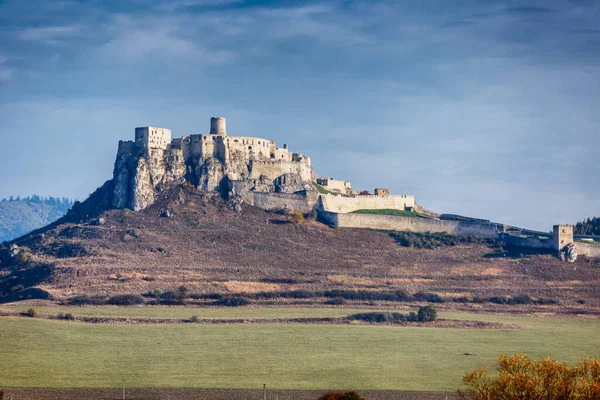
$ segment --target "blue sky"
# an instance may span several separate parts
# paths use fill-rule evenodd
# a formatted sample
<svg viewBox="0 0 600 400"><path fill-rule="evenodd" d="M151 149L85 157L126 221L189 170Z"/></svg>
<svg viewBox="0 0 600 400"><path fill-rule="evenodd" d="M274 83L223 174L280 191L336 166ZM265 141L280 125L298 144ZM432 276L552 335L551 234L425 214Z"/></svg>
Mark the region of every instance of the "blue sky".
<svg viewBox="0 0 600 400"><path fill-rule="evenodd" d="M152 125L171 128L175 136L208 131L210 116L226 115L229 133L271 138L311 157L317 174L350 180L355 188L389 187L396 194L414 194L419 204L439 212L459 213L548 231L553 223L565 223L600 214L600 180L597 175L600 135L600 1L377 1L302 2L298 1L156 0L0 0L0 197L33 194L66 196L82 199L110 177L118 140L131 140L136 126Z"/></svg>

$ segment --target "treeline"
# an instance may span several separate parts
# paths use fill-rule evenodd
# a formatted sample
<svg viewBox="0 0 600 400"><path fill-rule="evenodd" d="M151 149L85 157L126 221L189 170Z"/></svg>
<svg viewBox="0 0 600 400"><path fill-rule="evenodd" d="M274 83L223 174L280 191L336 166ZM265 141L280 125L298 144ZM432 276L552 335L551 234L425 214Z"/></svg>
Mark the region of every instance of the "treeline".
<svg viewBox="0 0 600 400"><path fill-rule="evenodd" d="M74 204L73 200L63 197L58 197L33 195L28 197L12 196L0 200L0 243L14 239L51 223L63 216Z"/></svg>
<svg viewBox="0 0 600 400"><path fill-rule="evenodd" d="M37 195L33 194L35 195L25 197L15 196L9 196L9 198L1 198L0 202L17 202L21 201L26 202L40 204L44 203L62 209L66 212L74 205L74 201L68 198L64 197L42 196Z"/></svg>
<svg viewBox="0 0 600 400"><path fill-rule="evenodd" d="M600 217L594 217L592 218L587 218L586 220L578 222L577 223L574 228L574 233L580 235L600 235Z"/></svg>

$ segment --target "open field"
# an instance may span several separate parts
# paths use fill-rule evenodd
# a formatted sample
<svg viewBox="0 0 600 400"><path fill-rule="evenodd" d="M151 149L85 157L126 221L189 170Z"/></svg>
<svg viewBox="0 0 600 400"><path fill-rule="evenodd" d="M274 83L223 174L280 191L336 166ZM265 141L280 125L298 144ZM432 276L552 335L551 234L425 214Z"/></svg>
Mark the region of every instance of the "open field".
<svg viewBox="0 0 600 400"><path fill-rule="evenodd" d="M190 400L263 400L263 389L210 389L188 388L127 388L126 393L126 399L162 400L162 399ZM90 400L115 400L122 399L122 391L118 389L95 389L91 388L57 389L13 388L0 388L5 390L6 394L5 398L12 400L79 400L83 399ZM360 395L367 400L449 400L458 399L458 395L454 393L428 392L380 391L360 391ZM267 400L281 399L286 400L316 400L326 391L292 390L273 389L267 388Z"/></svg>
<svg viewBox="0 0 600 400"><path fill-rule="evenodd" d="M550 355L561 360L574 361L586 356L600 356L600 321L595 319L440 313L442 318L470 319L520 324L525 330L440 329L419 327L362 325L208 324L136 325L90 324L49 320L5 317L0 318L1 386L42 387L77 387L102 388L119 387L122 377L131 387L216 388L261 388L264 382L274 389L327 389L453 391L459 386L462 373L478 365L492 366L500 353L526 352L534 356ZM256 317L284 315L285 309L210 309L215 318L239 317L248 312ZM289 309L289 312L312 316L331 311L350 313L351 309ZM73 307L71 311L90 310L98 307ZM164 308L161 312L182 309Z"/></svg>

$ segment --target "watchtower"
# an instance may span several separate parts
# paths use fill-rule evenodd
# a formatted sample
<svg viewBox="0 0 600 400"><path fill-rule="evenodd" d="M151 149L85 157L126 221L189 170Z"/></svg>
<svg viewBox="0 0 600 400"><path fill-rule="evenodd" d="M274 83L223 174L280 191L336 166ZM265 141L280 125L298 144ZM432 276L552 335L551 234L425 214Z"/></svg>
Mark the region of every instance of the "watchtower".
<svg viewBox="0 0 600 400"><path fill-rule="evenodd" d="M211 117L211 123L210 134L224 136L226 136L226 118L224 117Z"/></svg>
<svg viewBox="0 0 600 400"><path fill-rule="evenodd" d="M376 196L383 197L389 196L389 189L385 188L375 188L374 191L374 193Z"/></svg>
<svg viewBox="0 0 600 400"><path fill-rule="evenodd" d="M573 242L573 225L554 225L553 230L553 245L555 250L559 251L569 244Z"/></svg>

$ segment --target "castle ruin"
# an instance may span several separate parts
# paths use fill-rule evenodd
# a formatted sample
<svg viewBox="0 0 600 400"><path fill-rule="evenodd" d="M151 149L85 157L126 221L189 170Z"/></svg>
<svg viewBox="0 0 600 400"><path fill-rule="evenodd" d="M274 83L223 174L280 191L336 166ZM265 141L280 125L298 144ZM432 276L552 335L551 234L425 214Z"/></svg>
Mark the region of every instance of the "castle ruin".
<svg viewBox="0 0 600 400"><path fill-rule="evenodd" d="M171 184L193 184L199 191L220 193L226 199L238 198L244 202L266 210L300 210L306 213L316 209L321 219L334 227L360 228L425 232L444 232L456 234L470 234L502 240L514 246L553 249L562 254L577 251L590 256L600 256L600 247L573 241L573 226L563 225L555 226L552 234L537 233L523 236L518 228L483 220L445 220L436 214L390 215L379 213L354 213L359 211L384 209L427 212L416 204L414 195L391 195L387 188L376 188L373 195L359 193L352 189L350 182L329 177L318 178L312 167L310 158L302 154L289 151L287 145L278 148L273 140L248 136L228 136L225 117L212 117L210 123L210 131L206 134L194 134L173 139L171 129L149 126L136 128L134 141L120 141L112 180L110 202L113 208L129 208L138 212L154 203L159 192ZM513 229L520 234L512 234Z"/></svg>

